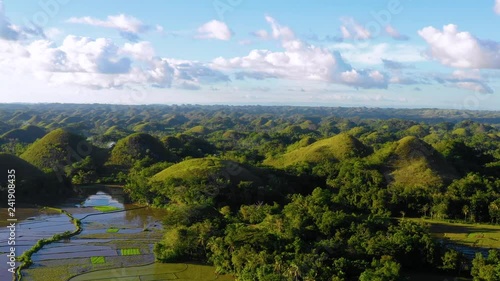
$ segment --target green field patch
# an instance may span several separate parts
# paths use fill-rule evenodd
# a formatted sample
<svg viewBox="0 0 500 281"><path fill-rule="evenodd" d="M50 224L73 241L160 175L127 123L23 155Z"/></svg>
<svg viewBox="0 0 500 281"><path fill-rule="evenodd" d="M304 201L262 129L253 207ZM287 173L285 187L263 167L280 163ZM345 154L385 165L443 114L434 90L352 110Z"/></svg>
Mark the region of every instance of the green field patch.
<svg viewBox="0 0 500 281"><path fill-rule="evenodd" d="M92 281L99 280L114 281L137 280L151 281L164 280L200 281L209 281L213 280L224 281L235 281L233 277L226 275L217 275L215 272L215 267L191 264L167 264L155 263L145 266L127 267L103 270L92 272L76 276L70 279L70 281Z"/></svg>
<svg viewBox="0 0 500 281"><path fill-rule="evenodd" d="M116 233L121 229L112 227L110 228L109 228L105 231L108 233Z"/></svg>
<svg viewBox="0 0 500 281"><path fill-rule="evenodd" d="M496 248L500 248L500 226L494 225L478 224L453 223L442 221L432 220L421 220L423 221L430 225L430 233L436 238L444 239L454 243L473 247ZM415 221L422 221L419 219L415 219Z"/></svg>
<svg viewBox="0 0 500 281"><path fill-rule="evenodd" d="M95 265L96 264L102 264L106 263L105 258L106 257L100 256L93 256L95 257L91 257L91 263Z"/></svg>
<svg viewBox="0 0 500 281"><path fill-rule="evenodd" d="M113 206L94 206L93 208L98 211L103 212L109 212L121 210L121 208Z"/></svg>
<svg viewBox="0 0 500 281"><path fill-rule="evenodd" d="M129 248L125 249L122 249L120 250L120 254L123 256L138 255L142 254L141 253L139 249L137 248Z"/></svg>

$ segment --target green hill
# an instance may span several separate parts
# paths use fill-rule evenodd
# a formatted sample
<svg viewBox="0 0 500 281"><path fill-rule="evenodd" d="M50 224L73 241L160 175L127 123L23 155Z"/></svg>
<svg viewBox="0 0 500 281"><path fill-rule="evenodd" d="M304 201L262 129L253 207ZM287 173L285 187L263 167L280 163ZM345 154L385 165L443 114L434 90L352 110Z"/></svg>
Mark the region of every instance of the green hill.
<svg viewBox="0 0 500 281"><path fill-rule="evenodd" d="M173 160L172 156L158 139L146 133L136 133L119 140L112 150L110 158L107 164L110 165L115 165L123 167L131 167L135 161L143 159L147 156L151 158L154 162L171 161Z"/></svg>
<svg viewBox="0 0 500 281"><path fill-rule="evenodd" d="M189 181L192 180L204 180L212 177L225 176L229 177L231 181L237 182L244 181L258 181L259 177L252 172L233 161L226 160L222 160L215 158L199 158L193 159L186 160L172 166L171 166L152 177L152 181L164 181L172 179L181 179Z"/></svg>
<svg viewBox="0 0 500 281"><path fill-rule="evenodd" d="M387 157L381 157L380 159L387 158L381 164L386 166L390 172L388 174L390 183L397 185L408 187L437 187L458 177L457 173L453 167L444 159L444 157L431 146L419 139L413 136L407 136L396 142L384 151L378 151L377 154L385 153Z"/></svg>
<svg viewBox="0 0 500 281"><path fill-rule="evenodd" d="M22 128L12 130L2 135L1 138L5 140L14 139L16 139L21 142L26 143L31 143L38 139L43 137L46 133L44 129L41 128L36 126L29 125Z"/></svg>
<svg viewBox="0 0 500 281"><path fill-rule="evenodd" d="M43 170L51 168L53 169L57 167L66 166L77 162L90 155L94 150L94 149L83 137L67 131L63 129L56 129L35 142L21 155L21 158Z"/></svg>
<svg viewBox="0 0 500 281"><path fill-rule="evenodd" d="M114 125L107 129L103 136L106 136L112 138L117 138L115 137L123 138L127 136L131 133L130 131L122 128L118 126Z"/></svg>
<svg viewBox="0 0 500 281"><path fill-rule="evenodd" d="M275 158L271 158L264 161L264 164L279 167L285 167L300 163L320 163L330 161L340 161L352 158L363 157L369 154L369 149L365 146L357 139L347 134L340 134L333 137L315 142L309 145L289 152Z"/></svg>
<svg viewBox="0 0 500 281"><path fill-rule="evenodd" d="M237 206L242 203L251 204L267 198L271 198L275 201L279 198L283 198L283 194L274 194L279 192L267 189L262 185L265 174L232 161L213 158L199 158L197 159L189 159L169 167L153 176L151 180L152 187L151 191L159 195L157 198L164 198L163 203L169 202L181 205L202 206L210 205L221 206L230 205Z"/></svg>
<svg viewBox="0 0 500 281"><path fill-rule="evenodd" d="M2 134L10 130L12 127L11 125L4 122L0 121L0 134Z"/></svg>

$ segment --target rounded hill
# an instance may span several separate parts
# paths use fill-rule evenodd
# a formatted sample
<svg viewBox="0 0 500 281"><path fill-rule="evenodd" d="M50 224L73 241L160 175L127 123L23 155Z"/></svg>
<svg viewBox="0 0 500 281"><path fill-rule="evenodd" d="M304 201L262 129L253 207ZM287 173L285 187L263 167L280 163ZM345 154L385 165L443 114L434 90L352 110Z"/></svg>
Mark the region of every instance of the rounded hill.
<svg viewBox="0 0 500 281"><path fill-rule="evenodd" d="M228 160L223 160L215 158L196 158L183 161L177 164L171 166L160 172L152 177L152 181L166 181L172 179L180 179L189 181L192 180L203 180L223 176L235 182L246 181L258 181L259 177L249 170L245 168L236 162Z"/></svg>
<svg viewBox="0 0 500 281"><path fill-rule="evenodd" d="M45 130L39 127L31 125L29 125L19 129L14 129L9 131L1 136L1 138L6 140L11 139L16 139L21 142L26 143L31 143L42 137L46 134Z"/></svg>
<svg viewBox="0 0 500 281"><path fill-rule="evenodd" d="M35 142L21 155L21 158L41 169L51 169L63 167L80 161L87 156L90 156L94 149L92 145L86 141L84 137L67 131L63 129L56 129Z"/></svg>
<svg viewBox="0 0 500 281"><path fill-rule="evenodd" d="M285 167L294 165L300 163L320 163L330 161L340 161L353 158L363 157L369 155L370 149L363 144L357 139L350 135L343 133L330 138L317 141L309 145L291 151L275 158L268 159L263 163L265 164L277 167Z"/></svg>
<svg viewBox="0 0 500 281"><path fill-rule="evenodd" d="M145 133L136 133L119 140L112 150L108 164L126 167L131 167L135 161L148 157L155 162L169 161L172 160L171 155L161 142L157 138Z"/></svg>
<svg viewBox="0 0 500 281"><path fill-rule="evenodd" d="M390 184L409 187L437 187L458 177L457 173L453 166L446 161L442 155L431 146L418 138L413 136L407 136L394 143L385 154L388 156L383 164L387 167Z"/></svg>

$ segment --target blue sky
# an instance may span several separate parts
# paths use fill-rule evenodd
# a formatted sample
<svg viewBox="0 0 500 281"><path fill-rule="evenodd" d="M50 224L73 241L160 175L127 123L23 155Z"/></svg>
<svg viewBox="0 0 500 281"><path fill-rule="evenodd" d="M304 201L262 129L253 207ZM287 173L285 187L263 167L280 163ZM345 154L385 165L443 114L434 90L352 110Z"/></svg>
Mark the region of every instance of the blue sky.
<svg viewBox="0 0 500 281"><path fill-rule="evenodd" d="M4 8L0 13L0 102L61 102L143 104L157 103L322 105L326 106L421 107L498 110L500 106L498 91L500 84L500 0L469 1L391 0L352 0L284 1L216 0L152 1L42 0L38 1L0 0Z"/></svg>

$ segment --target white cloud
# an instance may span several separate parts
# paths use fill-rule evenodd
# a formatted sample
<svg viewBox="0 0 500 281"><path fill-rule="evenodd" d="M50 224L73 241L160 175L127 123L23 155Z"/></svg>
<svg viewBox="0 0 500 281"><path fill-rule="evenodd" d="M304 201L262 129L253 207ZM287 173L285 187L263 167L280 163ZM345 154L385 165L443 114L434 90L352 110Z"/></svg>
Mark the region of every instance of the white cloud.
<svg viewBox="0 0 500 281"><path fill-rule="evenodd" d="M95 89L104 89L151 86L160 88L181 87L184 82L195 85L199 88L204 84L226 81L230 81L228 77L222 73L200 62L174 60L155 56L155 51L149 42L127 43L122 46L116 45L111 39L103 38L95 39L70 35L66 37L60 46L49 40L38 40L28 43L0 40L0 69L6 73L14 73L30 75L54 85L75 85Z"/></svg>
<svg viewBox="0 0 500 281"><path fill-rule="evenodd" d="M437 61L444 65L459 68L497 69L500 68L500 42L482 40L477 38L468 32L459 32L456 25L450 24L443 27L442 31L432 27L426 27L418 32L421 37L428 43L429 47L427 54L428 57Z"/></svg>
<svg viewBox="0 0 500 281"><path fill-rule="evenodd" d="M495 3L494 9L495 13L500 15L500 0L496 0Z"/></svg>
<svg viewBox="0 0 500 281"><path fill-rule="evenodd" d="M197 33L198 31L197 38L206 39L229 40L232 38L233 33L225 23L217 20L213 20L204 24L198 28Z"/></svg>
<svg viewBox="0 0 500 281"><path fill-rule="evenodd" d="M396 40L404 41L409 40L409 37L405 35L403 35L397 30L392 26L391 25L387 25L385 29L386 33L391 37Z"/></svg>
<svg viewBox="0 0 500 281"><path fill-rule="evenodd" d="M273 18L269 16L266 16L265 18L267 22L271 25L273 39L280 39L285 41L289 41L295 39L295 35L293 31L288 27L286 26L282 26Z"/></svg>
<svg viewBox="0 0 500 281"><path fill-rule="evenodd" d="M456 78L457 79L474 79L479 80L483 79L483 78L479 70L477 69L470 70L466 70L460 69L462 70L456 70L452 73L452 77Z"/></svg>
<svg viewBox="0 0 500 281"><path fill-rule="evenodd" d="M371 33L364 27L352 18L350 17L343 17L345 18L341 18L342 23L343 23L341 27L341 32L344 39L360 39L364 40L369 39L372 37Z"/></svg>
<svg viewBox="0 0 500 281"><path fill-rule="evenodd" d="M486 94L491 94L494 92L492 88L487 85L483 83L475 82L457 82L455 85L459 88L467 90L481 93Z"/></svg>
<svg viewBox="0 0 500 281"><path fill-rule="evenodd" d="M387 43L371 44L367 42L353 44L345 42L342 43L332 44L329 49L341 52L343 57L347 60L353 63L358 63L366 65L377 65L383 63L382 59L392 60L404 63L422 61L425 59L421 54L420 48L416 46L407 44L389 44Z"/></svg>
<svg viewBox="0 0 500 281"><path fill-rule="evenodd" d="M354 87L369 88L385 88L387 85L387 79L384 74L373 70L356 70L346 63L338 52L332 52L328 49L310 45L300 40L296 39L292 30L288 27L279 25L276 20L270 17L265 18L270 24L273 31L273 38L280 39L284 50L280 52L275 52L268 50L253 50L246 56L227 59L222 57L216 58L213 62L213 66L222 69L243 71L253 73L253 77L274 77L295 80L304 80L323 81L331 83L337 83L349 85Z"/></svg>
<svg viewBox="0 0 500 281"><path fill-rule="evenodd" d="M149 28L143 22L136 18L128 15L120 14L121 15L108 16L106 20L102 20L91 17L84 17L78 18L74 17L67 20L67 22L71 23L80 24L85 24L100 27L110 28L115 29L126 32L136 33L140 33L145 31Z"/></svg>
<svg viewBox="0 0 500 281"><path fill-rule="evenodd" d="M123 54L128 55L132 57L137 60L147 61L152 59L155 55L155 51L154 48L150 42L148 42L142 41L144 42L132 43L126 43L121 50Z"/></svg>
<svg viewBox="0 0 500 281"><path fill-rule="evenodd" d="M31 27L23 26L16 25L10 22L10 21L6 16L4 6L2 0L0 0L0 40L4 40L15 41L25 39L29 37L36 36L45 37L45 35L42 28L35 26Z"/></svg>
<svg viewBox="0 0 500 281"><path fill-rule="evenodd" d="M250 34L258 38L263 39L269 39L270 37L269 33L265 30L260 30L253 32Z"/></svg>
<svg viewBox="0 0 500 281"><path fill-rule="evenodd" d="M140 20L134 17L122 14L119 15L114 15L108 16L106 20L101 20L96 18L90 17L84 17L78 18L74 17L67 20L67 22L77 24L85 24L93 26L108 28L114 29L120 32L121 36L131 41L139 41L139 34L149 31L152 27L144 23ZM159 32L163 32L163 27L157 25L153 28Z"/></svg>
<svg viewBox="0 0 500 281"><path fill-rule="evenodd" d="M459 69L461 70L456 70L450 75L445 76L441 75L435 75L435 79L437 82L446 86L458 88L470 91L478 92L486 94L491 94L495 91L488 85L488 81L482 74L480 70L476 69L471 70L465 69L467 70Z"/></svg>

